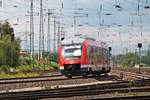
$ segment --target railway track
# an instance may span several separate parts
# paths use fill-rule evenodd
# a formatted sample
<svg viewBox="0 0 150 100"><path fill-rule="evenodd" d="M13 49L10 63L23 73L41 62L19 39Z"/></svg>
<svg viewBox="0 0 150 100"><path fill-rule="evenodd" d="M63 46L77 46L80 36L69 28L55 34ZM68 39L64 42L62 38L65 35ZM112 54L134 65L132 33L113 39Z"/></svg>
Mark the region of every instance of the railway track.
<svg viewBox="0 0 150 100"><path fill-rule="evenodd" d="M116 70L112 70L112 73L115 74L120 75L120 76L122 79L133 80L148 79L150 79L150 76L148 75L143 74L139 73L132 72L120 70L114 69Z"/></svg>
<svg viewBox="0 0 150 100"><path fill-rule="evenodd" d="M25 83L31 83L36 82L34 83L39 82L43 82L58 81L65 81L65 80L67 81L71 80L84 79L94 79L97 77L93 78L94 77L83 78L82 76L78 76L70 79L67 78L63 75L55 75L51 76L47 76L33 77L19 78L14 78L4 79L0 79L0 85L6 84L10 84Z"/></svg>
<svg viewBox="0 0 150 100"><path fill-rule="evenodd" d="M84 83L88 84L94 82L101 82L93 78L89 77L90 78L84 78L83 80L83 77L75 77L71 79L67 79L66 77L62 76L58 76L56 77L52 76L52 77L32 78L19 79L13 80L1 80L0 83L0 92L11 91L15 90L20 91L21 89L21 91L25 89L31 90L33 90L29 88L39 87L54 88L59 86L68 85L66 86L70 85L70 86L74 85L78 85Z"/></svg>
<svg viewBox="0 0 150 100"><path fill-rule="evenodd" d="M4 93L0 93L0 99L14 100L19 99L34 99L51 98L60 98L76 96L80 96L95 95L105 94L112 93L116 93L116 92L120 93L137 92L150 92L150 80L138 80L138 81L131 82L135 84L130 85L132 84L131 83L130 81L122 82L111 83L105 84L100 84L90 85L74 87L65 88L55 89L49 89L34 91L30 91L14 92Z"/></svg>
<svg viewBox="0 0 150 100"><path fill-rule="evenodd" d="M54 75L52 76L47 76L33 77L19 78L14 78L4 79L0 79L0 84L7 84L20 83L29 83L33 82L46 81L53 81L57 80L55 81L60 80L65 80L66 78L62 76L64 75Z"/></svg>
<svg viewBox="0 0 150 100"><path fill-rule="evenodd" d="M149 100L150 99L150 95L139 95L135 96L127 96L113 97L99 97L87 99L88 100L109 100L107 99L112 100Z"/></svg>
<svg viewBox="0 0 150 100"><path fill-rule="evenodd" d="M15 83L13 84L18 83L28 83L35 82L44 81L42 82L47 81L55 81L59 80L57 81L62 80L66 80L68 79L63 76L64 75L59 74L58 75L48 76L33 77L19 78L12 78L4 79L0 79L0 84L11 84ZM115 70L113 73L113 74L116 73L119 75L121 72L123 75L124 76L128 76L135 77L137 79L150 79L150 76L141 74L139 74L131 72L124 72L120 70ZM79 77L77 78L81 78L83 77Z"/></svg>
<svg viewBox="0 0 150 100"><path fill-rule="evenodd" d="M0 79L0 90L7 90L13 89L26 88L33 87L42 86L46 86L46 87L50 85L62 85L61 83L69 84L67 82L67 81L72 84L76 84L80 83L78 84L82 83L83 82L81 80L83 79L83 81L84 83L84 80L87 80L86 83L88 82L88 79L90 83L92 81L90 80L96 81L100 81L102 80L98 77L93 78L91 77L87 77L89 78L84 79L82 77L75 77L72 79L68 79L62 75L55 75L53 76L46 76L36 77L24 78L20 78L4 79ZM113 80L115 79L117 82L116 78L112 79L110 75L108 78L109 80ZM75 82L75 81L79 81L80 79L81 82ZM145 79L143 78L138 78L141 79ZM5 88L6 86L6 89Z"/></svg>
<svg viewBox="0 0 150 100"><path fill-rule="evenodd" d="M130 75L132 74L132 76L140 80L126 81L118 81L110 83L99 84L91 85L79 86L69 87L63 88L65 87L56 87L59 89L53 89L48 87L41 90L20 91L20 92L15 91L11 92L11 91L0 92L0 99L14 100L19 99L31 99L50 98L56 98L61 97L59 98L67 97L78 96L95 95L111 93L117 92L121 93L132 92L150 92L150 79L146 76L142 74L139 74L139 77L136 76L137 74L129 73L128 72L128 76L130 74ZM77 81L76 79L84 80L83 79L82 77L78 77L71 79L68 80L68 79L61 75L57 75L55 76L46 76L38 77L22 78L4 79L0 79L0 84L5 86L5 84L10 85L17 84L18 82L18 85L22 85L22 83L27 83L45 82L50 84L52 83L54 84L59 82L61 83L67 81ZM90 77L89 77L89 79L94 79ZM41 83L42 85L40 86L45 86ZM142 87L139 89L137 88ZM142 78L145 77L147 78ZM127 75L127 71L126 73ZM88 79L87 77L86 79ZM95 79L97 79L96 77ZM76 84L75 82L74 84ZM55 81L57 82L54 82ZM145 87L146 86L148 87Z"/></svg>

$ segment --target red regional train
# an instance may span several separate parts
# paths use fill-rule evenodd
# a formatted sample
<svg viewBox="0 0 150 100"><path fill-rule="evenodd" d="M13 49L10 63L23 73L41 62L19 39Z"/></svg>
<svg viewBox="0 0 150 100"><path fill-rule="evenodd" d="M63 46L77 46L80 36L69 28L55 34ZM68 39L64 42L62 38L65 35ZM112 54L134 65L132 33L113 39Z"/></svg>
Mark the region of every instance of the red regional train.
<svg viewBox="0 0 150 100"><path fill-rule="evenodd" d="M66 77L71 78L73 77L71 76L78 76L82 75L83 77L87 77L87 75L92 74L93 76L97 75L106 74L110 72L110 66L109 62L110 62L109 58L110 54L109 50L105 42L99 42L91 38L75 37L71 37L73 38L64 39L58 47L58 59L60 72L66 76Z"/></svg>

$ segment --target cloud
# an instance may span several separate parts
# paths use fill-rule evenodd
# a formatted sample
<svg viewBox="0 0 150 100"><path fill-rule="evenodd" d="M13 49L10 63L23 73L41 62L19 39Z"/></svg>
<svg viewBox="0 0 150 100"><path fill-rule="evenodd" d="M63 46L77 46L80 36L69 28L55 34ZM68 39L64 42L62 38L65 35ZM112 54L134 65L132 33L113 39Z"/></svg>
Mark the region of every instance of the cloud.
<svg viewBox="0 0 150 100"><path fill-rule="evenodd" d="M73 36L75 34L82 34L89 37L95 38L97 40L101 40L105 42L110 46L114 49L113 50L118 52L119 53L123 53L124 48L129 48L133 47L132 51L130 52L133 52L136 48L137 50L137 44L139 43L143 43L144 45L144 49L146 45L146 44L150 43L150 37L149 32L143 31L142 34L137 31L139 29L137 28L132 28L132 30L129 26L128 29L126 26L127 33L122 33L125 31L120 32L120 29L117 28L119 27L104 28L100 30L101 35L99 37L98 35L98 31L97 27L85 26L81 27L79 27L73 28L75 27L70 27L66 29L66 38ZM74 32L74 30L75 28L76 32Z"/></svg>
<svg viewBox="0 0 150 100"><path fill-rule="evenodd" d="M64 15L62 20L64 20L63 23L67 24L65 27L66 37L70 37L75 34L81 34L94 38L98 40L102 40L106 42L115 49L121 48L124 47L136 46L138 42L147 43L145 42L150 43L150 39L149 32L150 32L149 25L149 21L148 17L144 16L145 17L141 17L143 26L143 28L139 28L141 27L135 25L141 25L140 21L139 16L133 16L129 15L129 12L135 13L135 9L131 6L133 5L125 1L121 0L119 0L120 4L123 5L123 6L126 11L117 11L115 7L114 8L115 1L109 0L43 0L44 8L49 9L55 9L56 15L59 16L60 10L62 6L62 1L63 3L64 8L63 9L63 13ZM26 24L25 26L27 19L29 22L30 18L30 16L26 17L23 15L27 14L27 11L30 11L30 0L3 0L3 7L1 7L1 14L0 19L9 19L12 25L16 24L17 20L15 19L19 18L18 26L13 26L15 30L16 36L22 38L22 34L19 33L22 32L26 31ZM93 26L71 27L67 26L71 24L73 24L72 23L74 19L70 17L66 17L65 15L69 15L73 17L75 3L77 4L77 8L82 8L84 9L83 13L88 13L89 16L86 18L77 18L77 23L80 24L84 23L88 23ZM122 25L122 27L111 26L110 28L106 27L102 27L101 26L99 36L98 33L98 14L100 3L103 7L103 11L102 20L104 20L104 25L112 25L112 23L116 23ZM35 45L38 45L39 25L39 16L34 16L35 41L36 40L37 41ZM39 12L40 5L39 2L41 0L34 0L34 10L35 12ZM44 31L45 33L45 38L47 35L47 17L48 16L44 15L45 21L44 25L45 29ZM51 39L53 42L53 18L51 18ZM130 23L131 20L133 22L133 26L128 26ZM107 13L110 13L110 11L112 15L108 16L104 15ZM28 31L30 30L29 25L28 23L27 30ZM46 10L44 10L44 14L47 14ZM16 5L19 7L14 7L12 6ZM141 35L141 31L142 33L142 38ZM12 2L15 1L17 2ZM58 18L57 21L59 20Z"/></svg>

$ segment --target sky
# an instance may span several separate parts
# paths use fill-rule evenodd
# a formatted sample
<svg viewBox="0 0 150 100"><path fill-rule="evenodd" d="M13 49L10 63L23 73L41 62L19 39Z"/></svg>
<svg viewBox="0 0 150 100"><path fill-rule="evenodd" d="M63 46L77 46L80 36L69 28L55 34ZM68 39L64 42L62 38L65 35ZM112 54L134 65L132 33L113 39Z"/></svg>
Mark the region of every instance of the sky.
<svg viewBox="0 0 150 100"><path fill-rule="evenodd" d="M128 48L128 52L133 52L138 50L137 46L138 42L143 44L142 50L148 49L148 45L150 42L150 15L149 17L150 12L150 8L148 8L150 5L150 0L43 0L43 11L45 46L45 50L47 46L48 20L47 12L49 8L53 12L56 17L56 21L61 23L61 25L65 34L65 38L69 38L75 34L82 34L87 36L92 37L99 41L105 41L108 45L112 47L112 54L126 53ZM15 36L18 37L22 40L21 45L21 50L29 50L29 42L30 20L30 0L0 0L1 2L0 12L1 16L0 17L0 21L8 20L13 28L15 32ZM38 50L39 36L39 24L40 0L34 0L34 20L35 46L35 50ZM50 44L51 42L51 52L53 49L53 44L54 22L53 15L51 15L50 27L51 39ZM75 19L76 23L73 23ZM56 26L57 28L57 23Z"/></svg>

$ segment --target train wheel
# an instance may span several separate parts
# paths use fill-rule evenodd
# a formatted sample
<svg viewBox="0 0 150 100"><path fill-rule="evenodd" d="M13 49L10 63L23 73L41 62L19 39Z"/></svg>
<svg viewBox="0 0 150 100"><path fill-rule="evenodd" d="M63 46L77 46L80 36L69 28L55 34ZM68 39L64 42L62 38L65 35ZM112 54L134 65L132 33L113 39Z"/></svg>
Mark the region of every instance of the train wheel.
<svg viewBox="0 0 150 100"><path fill-rule="evenodd" d="M121 81L123 78L123 73L121 71L120 76Z"/></svg>
<svg viewBox="0 0 150 100"><path fill-rule="evenodd" d="M97 74L98 78L99 77L101 76L101 72L99 71Z"/></svg>
<svg viewBox="0 0 150 100"><path fill-rule="evenodd" d="M106 73L106 70L103 66L102 71L102 73Z"/></svg>
<svg viewBox="0 0 150 100"><path fill-rule="evenodd" d="M68 79L71 79L73 77L71 76L73 75L69 74L67 75Z"/></svg>
<svg viewBox="0 0 150 100"><path fill-rule="evenodd" d="M72 76L68 76L68 79L72 79Z"/></svg>
<svg viewBox="0 0 150 100"><path fill-rule="evenodd" d="M92 77L96 77L96 73L94 71L92 74Z"/></svg>
<svg viewBox="0 0 150 100"><path fill-rule="evenodd" d="M108 73L104 73L104 76L107 77L109 76Z"/></svg>
<svg viewBox="0 0 150 100"><path fill-rule="evenodd" d="M84 73L83 76L83 78L87 78L87 73Z"/></svg>

